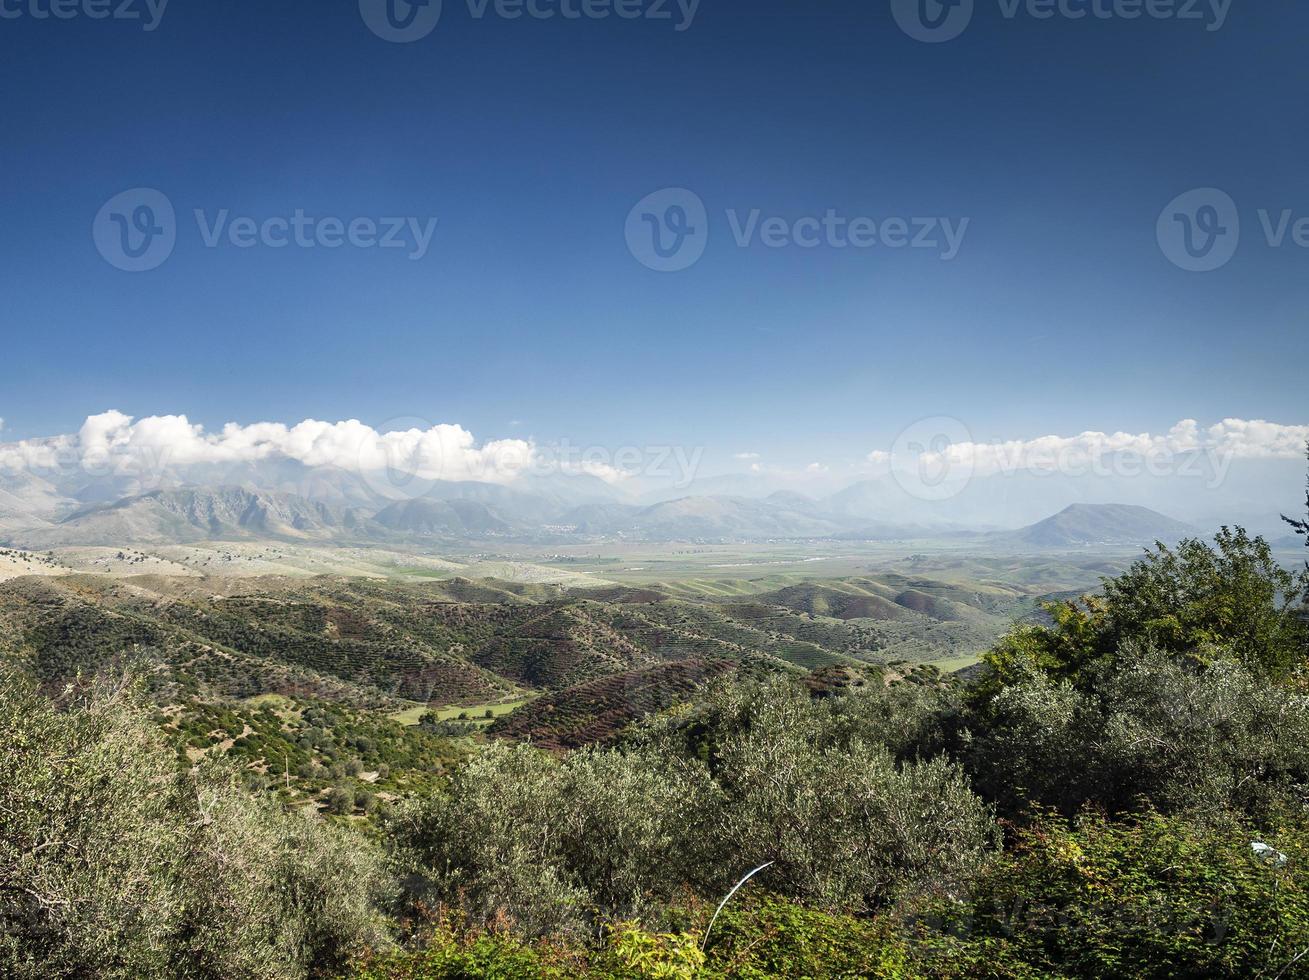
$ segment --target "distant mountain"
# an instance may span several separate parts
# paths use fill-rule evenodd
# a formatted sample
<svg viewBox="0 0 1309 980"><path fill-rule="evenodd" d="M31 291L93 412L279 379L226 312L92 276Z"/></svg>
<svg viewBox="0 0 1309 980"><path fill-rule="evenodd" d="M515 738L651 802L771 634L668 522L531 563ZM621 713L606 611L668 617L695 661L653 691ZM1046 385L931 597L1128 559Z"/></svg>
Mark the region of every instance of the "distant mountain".
<svg viewBox="0 0 1309 980"><path fill-rule="evenodd" d="M421 499L393 503L377 513L373 519L378 525L396 532L421 535L458 536L478 535L487 533L502 534L511 530L511 524L496 515L491 509L479 501L460 498L449 500Z"/></svg>
<svg viewBox="0 0 1309 980"><path fill-rule="evenodd" d="M762 500L742 497L686 497L653 505L634 515L627 530L631 533L658 540L701 539L737 539L827 537L845 528L841 523L812 509L813 502L803 498L799 508L792 494L778 494Z"/></svg>
<svg viewBox="0 0 1309 980"><path fill-rule="evenodd" d="M643 508L619 503L590 503L571 509L560 516L557 523L562 526L574 528L577 533L586 534L599 534L614 533L630 526L638 514L642 512Z"/></svg>
<svg viewBox="0 0 1309 980"><path fill-rule="evenodd" d="M24 518L32 516L48 520L76 505L76 502L62 495L53 483L25 471L13 471L0 468L0 520Z"/></svg>
<svg viewBox="0 0 1309 980"><path fill-rule="evenodd" d="M358 544L381 541L393 545L433 538L443 543L501 539L540 543L605 538L660 542L689 541L732 542L815 539L860 542L946 538L967 546L1013 549L1143 545L1195 533L1192 528L1141 505L1077 503L1048 519L1016 531L996 532L964 529L942 510L938 520L894 521L872 516L876 501L891 493L886 484L867 480L823 501L786 489L761 497L718 495L685 496L644 505L626 502L613 488L593 477L546 474L506 485L472 481L448 481L412 488L423 495L394 501L365 478L340 470L285 464L224 467L221 475L239 478L242 482L194 484L112 496L122 482L112 477L66 488L32 475L0 475L0 543L35 548L183 543L264 538Z"/></svg>
<svg viewBox="0 0 1309 980"><path fill-rule="evenodd" d="M1047 519L1014 532L991 536L995 539L1041 548L1083 547L1097 545L1130 546L1147 546L1158 540L1170 543L1197 533L1195 528L1145 507L1120 504L1075 504Z"/></svg>
<svg viewBox="0 0 1309 980"><path fill-rule="evenodd" d="M50 526L14 536L20 543L37 548L69 544L114 546L124 544L179 543L215 539L289 538L302 540L327 539L359 527L359 515L298 496L252 491L237 487L161 490L77 511Z"/></svg>

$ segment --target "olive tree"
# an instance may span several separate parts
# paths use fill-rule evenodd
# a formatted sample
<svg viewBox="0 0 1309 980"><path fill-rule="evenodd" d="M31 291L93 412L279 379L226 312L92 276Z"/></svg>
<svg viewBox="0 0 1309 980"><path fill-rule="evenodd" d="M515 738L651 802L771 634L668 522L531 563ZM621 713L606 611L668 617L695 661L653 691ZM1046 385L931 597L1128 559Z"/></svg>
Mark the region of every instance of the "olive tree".
<svg viewBox="0 0 1309 980"><path fill-rule="evenodd" d="M456 902L481 922L508 921L527 935L588 930L604 915L626 917L642 913L654 900L666 900L699 871L706 822L715 810L715 791L703 767L638 751L588 750L559 760L526 744L493 743L455 772L448 790L403 807L391 827L400 858L417 871L424 887L445 902Z"/></svg>
<svg viewBox="0 0 1309 980"><path fill-rule="evenodd" d="M1182 663L1164 652L1131 648L1114 663L1099 667L1081 688L1032 668L994 696L978 731L965 743L965 758L980 790L1009 814L1044 805L1070 812L1089 802L1114 810L1134 809L1144 801L1164 812L1213 813L1231 807L1256 816L1297 795L1309 780L1309 698L1261 675L1234 658L1206 653L1202 663Z"/></svg>
<svg viewBox="0 0 1309 980"><path fill-rule="evenodd" d="M942 757L898 762L883 743L869 739L851 719L858 713L836 710L780 683L756 690L746 723L723 740L715 772L725 797L718 828L721 871L735 873L772 860L768 881L775 890L833 909L877 909L916 892L958 893L996 844L995 826L988 807L971 790L961 768Z"/></svg>
<svg viewBox="0 0 1309 980"><path fill-rule="evenodd" d="M245 794L235 774L216 767L186 774L129 689L96 685L59 709L15 671L0 673L0 886L0 974L18 977L232 977L296 978L339 967L350 952L387 941L376 906L387 884L380 859L363 842Z"/></svg>

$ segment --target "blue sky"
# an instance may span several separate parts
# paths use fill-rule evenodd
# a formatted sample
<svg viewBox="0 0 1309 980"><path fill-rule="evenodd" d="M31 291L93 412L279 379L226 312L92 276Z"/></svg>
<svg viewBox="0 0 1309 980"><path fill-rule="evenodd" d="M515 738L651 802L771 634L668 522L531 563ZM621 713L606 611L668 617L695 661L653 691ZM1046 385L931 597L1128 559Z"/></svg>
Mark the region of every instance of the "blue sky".
<svg viewBox="0 0 1309 980"><path fill-rule="evenodd" d="M0 331L0 412L8 439L74 431L85 416L112 408L136 416L181 412L204 424L356 418L378 427L399 416L460 424L482 439L531 436L543 442L705 445L721 459L747 449L781 465L861 459L921 416L954 415L980 440L1121 429L1162 433L1181 418L1307 421L1302 354L1309 303L1309 248L1266 246L1257 210L1309 216L1307 8L1294 2L1237 5L1219 31L1185 20L1005 17L999 0L978 0L970 27L949 43L924 44L899 29L887 3L703 0L685 31L674 20L475 17L463 0L446 0L437 28L413 44L387 43L366 28L357 3L171 2L153 32L117 19L38 19L48 0L4 0L0 31L0 82L6 95L0 137ZM951 262L929 249L736 246L726 212L796 220L833 211L843 218L967 218L967 234ZM403 249L206 246L192 211L236 217L437 218L430 249L416 262ZM1172 198L1200 186L1222 189L1240 209L1242 248L1220 270L1191 274L1170 263L1156 240L1156 218ZM706 206L709 236L703 258L684 271L660 274L638 263L623 240L628 213L644 196L669 186L691 189ZM111 197L134 187L157 188L176 208L176 249L158 269L124 273L98 253L91 225Z"/></svg>

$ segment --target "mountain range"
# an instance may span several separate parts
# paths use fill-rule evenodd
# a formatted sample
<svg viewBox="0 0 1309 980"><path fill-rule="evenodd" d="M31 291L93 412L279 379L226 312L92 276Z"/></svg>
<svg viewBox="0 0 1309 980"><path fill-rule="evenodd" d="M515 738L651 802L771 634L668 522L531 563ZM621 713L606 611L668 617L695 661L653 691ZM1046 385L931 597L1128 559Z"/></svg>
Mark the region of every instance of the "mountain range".
<svg viewBox="0 0 1309 980"><path fill-rule="evenodd" d="M1076 504L1031 526L1005 531L938 523L895 523L867 518L870 486L863 484L821 500L789 490L759 498L735 495L696 495L642 504L623 500L602 481L559 476L516 486L471 482L434 483L415 499L392 499L354 474L314 471L310 480L283 467L256 484L184 485L113 497L124 486L105 479L69 491L33 476L0 478L0 544L32 550L58 547L181 544L212 540L280 540L304 543L368 543L444 545L501 541L557 543L604 541L685 542L737 542L826 539L852 542L946 540L962 545L1026 550L1140 546L1197 533L1192 527L1142 506L1118 504Z"/></svg>

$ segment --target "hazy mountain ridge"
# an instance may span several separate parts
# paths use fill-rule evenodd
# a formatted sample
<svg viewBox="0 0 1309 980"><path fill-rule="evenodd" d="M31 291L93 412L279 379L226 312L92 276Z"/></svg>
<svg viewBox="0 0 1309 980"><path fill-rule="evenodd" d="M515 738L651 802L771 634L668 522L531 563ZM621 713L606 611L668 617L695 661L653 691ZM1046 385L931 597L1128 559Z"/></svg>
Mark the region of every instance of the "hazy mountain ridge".
<svg viewBox="0 0 1309 980"><path fill-rule="evenodd" d="M1122 504L1075 504L1050 518L1014 531L998 531L957 521L929 520L901 524L869 516L884 507L885 484L866 480L822 500L786 489L763 496L691 495L639 505L595 477L557 474L527 478L514 486L462 480L412 487L415 497L394 499L395 488L338 470L310 468L284 462L278 465L196 469L196 474L240 478L240 483L188 484L100 501L126 484L115 478L95 479L80 487L64 486L26 474L10 475L0 483L0 544L36 549L69 546L193 543L208 540L274 540L403 546L406 542L445 545L484 541L558 542L602 540L717 542L822 539L878 542L941 539L987 547L1031 548L1148 546L1157 538L1175 540L1191 528L1142 506Z"/></svg>
<svg viewBox="0 0 1309 980"><path fill-rule="evenodd" d="M78 510L47 527L12 535L17 542L29 547L48 547L68 545L100 545L190 543L204 540L277 538L328 541L357 531L362 521L354 511L337 509L323 503L291 495L248 490L237 487L160 490Z"/></svg>
<svg viewBox="0 0 1309 980"><path fill-rule="evenodd" d="M1097 505L1075 504L1048 518L1008 535L999 535L999 539L1044 548L1137 545L1149 544L1157 540L1170 544L1198 533L1196 528L1144 507L1129 505Z"/></svg>

